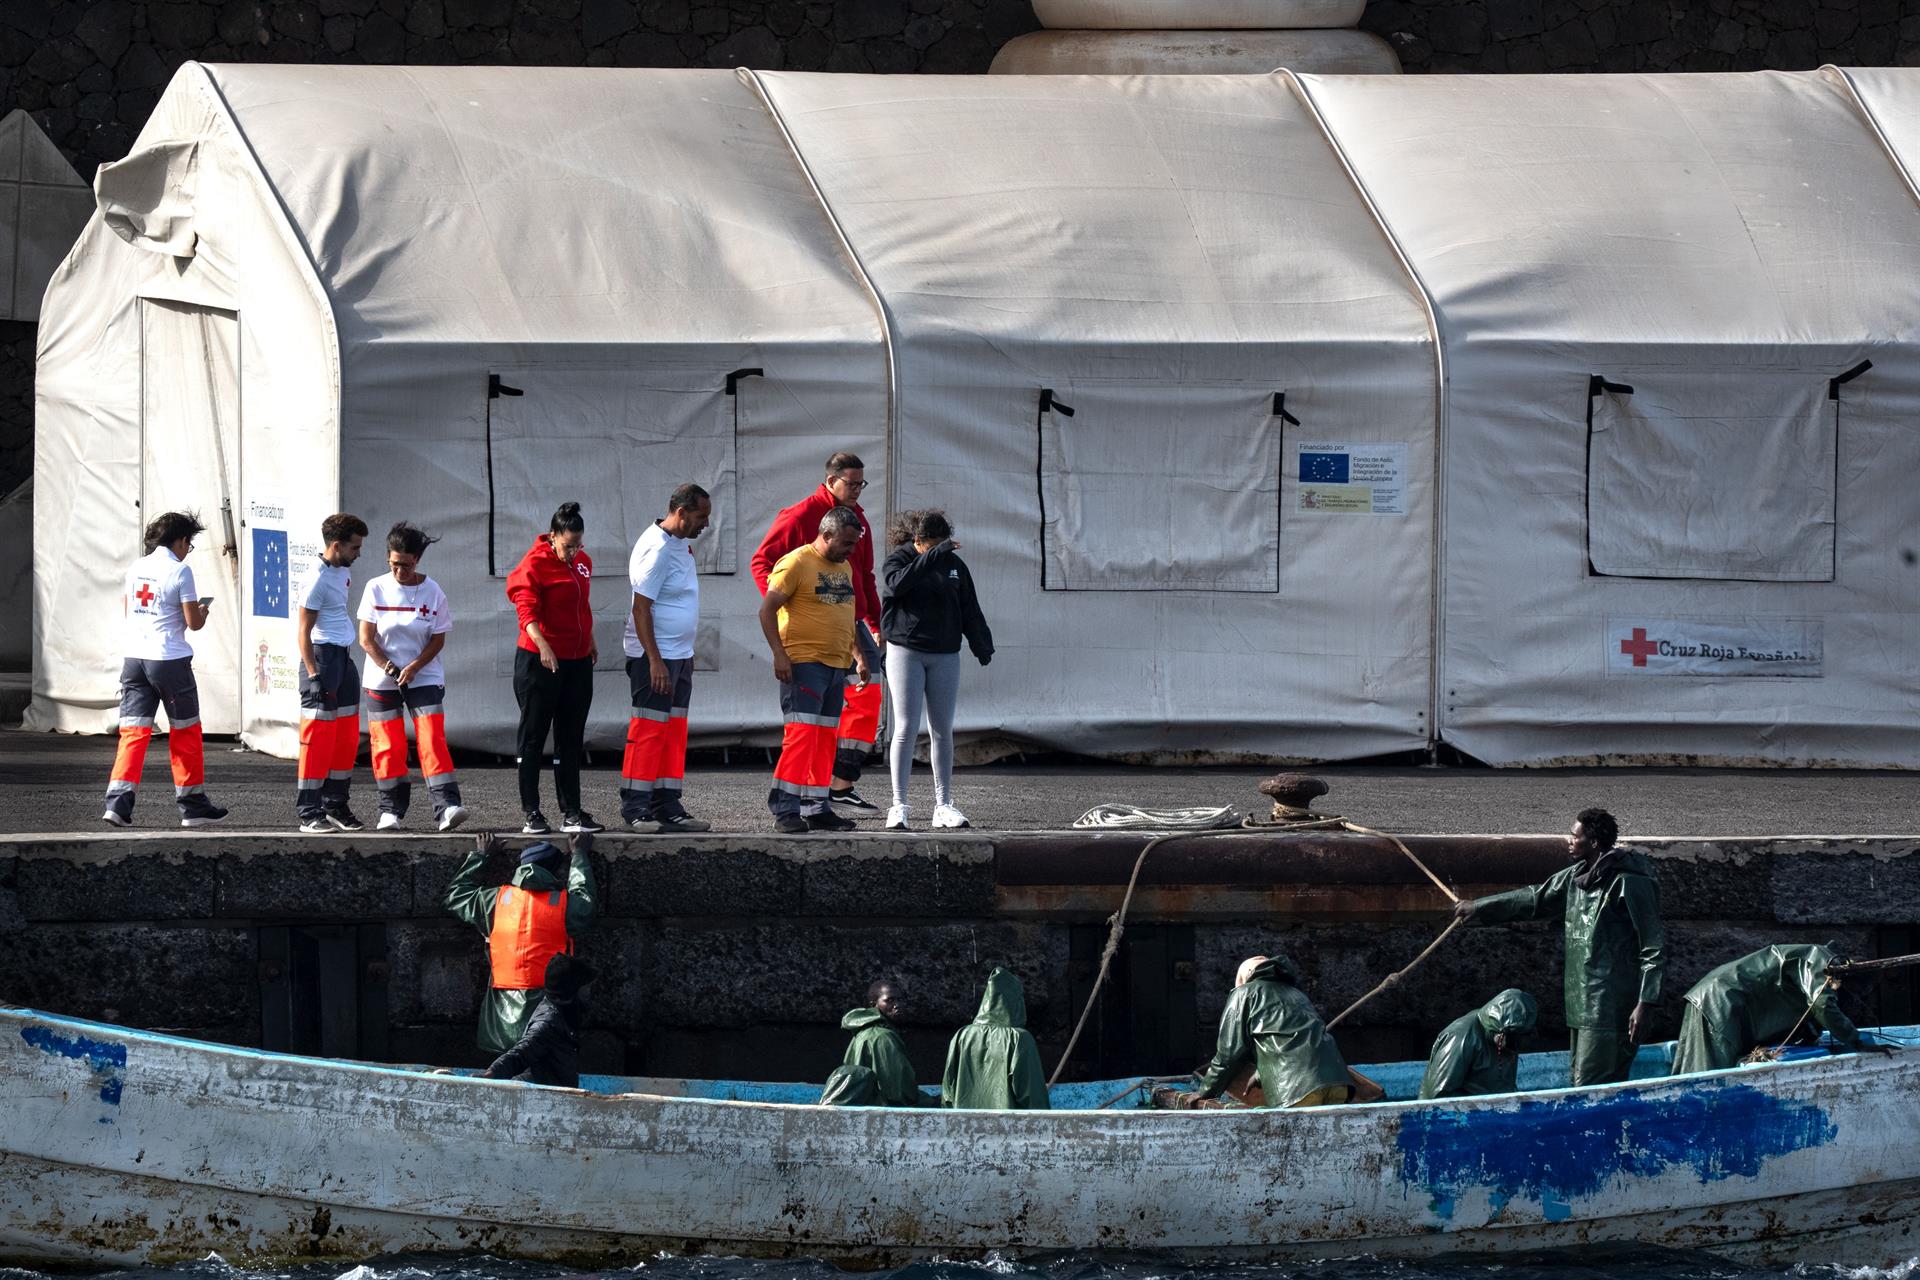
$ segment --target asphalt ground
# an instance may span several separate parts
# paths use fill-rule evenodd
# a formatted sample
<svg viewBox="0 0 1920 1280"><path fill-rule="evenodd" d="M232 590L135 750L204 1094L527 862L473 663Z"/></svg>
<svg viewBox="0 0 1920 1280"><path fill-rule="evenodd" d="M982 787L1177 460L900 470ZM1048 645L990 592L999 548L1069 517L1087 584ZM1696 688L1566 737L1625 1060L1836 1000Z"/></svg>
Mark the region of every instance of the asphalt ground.
<svg viewBox="0 0 1920 1280"><path fill-rule="evenodd" d="M1790 835L1903 835L1920 831L1919 778L1902 772L1642 769L1509 770L1331 765L1305 770L1328 780L1333 791L1314 806L1378 829L1410 834L1537 834L1564 831L1579 809L1595 804L1614 812L1626 837L1763 837ZM979 830L1060 830L1100 802L1162 807L1234 804L1242 813L1266 810L1256 784L1274 771L1260 768L1149 768L1070 762L1028 762L957 770L954 798ZM10 730L0 731L0 834L107 832L100 817L114 740ZM233 740L207 740L207 793L233 812L223 829L293 831L294 764L240 748ZM759 752L735 752L731 766L697 764L687 772L687 808L722 832L763 833L772 830L765 802L772 764ZM459 776L472 828L518 829L520 821L514 770L487 756L460 762ZM135 822L145 830L177 828L162 738L154 739ZM582 782L588 809L611 828L618 826L618 758L596 754ZM377 809L376 792L362 756L351 803L370 829ZM914 774L912 826L923 829L932 808L930 777L923 765ZM889 800L884 767L876 761L859 789L876 804ZM431 831L431 807L418 780L407 830ZM878 831L882 814L876 812L861 826ZM547 778L548 818L557 821Z"/></svg>

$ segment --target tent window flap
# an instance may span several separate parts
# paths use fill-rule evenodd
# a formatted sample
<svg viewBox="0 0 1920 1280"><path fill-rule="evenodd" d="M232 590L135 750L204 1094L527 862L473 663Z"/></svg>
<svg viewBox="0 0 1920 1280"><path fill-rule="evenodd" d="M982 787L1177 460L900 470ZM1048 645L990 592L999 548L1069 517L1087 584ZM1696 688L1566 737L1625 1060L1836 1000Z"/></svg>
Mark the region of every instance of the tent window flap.
<svg viewBox="0 0 1920 1280"><path fill-rule="evenodd" d="M1723 370L1709 380L1687 370L1614 370L1591 378L1586 492L1589 560L1592 573L1600 576L1767 581L1832 581L1834 576L1838 402L1829 398L1830 374L1811 371Z"/></svg>
<svg viewBox="0 0 1920 1280"><path fill-rule="evenodd" d="M569 368L546 366L495 369L503 393L487 400L487 440L492 500L492 560L495 576L506 576L561 502L578 500L587 523L587 547L617 576L636 539L652 520L664 515L669 494L682 482L697 482L713 496L713 523L692 546L702 574L726 574L736 572L736 430L740 396L725 395L727 370Z"/></svg>
<svg viewBox="0 0 1920 1280"><path fill-rule="evenodd" d="M1277 592L1282 438L1271 386L1103 381L1051 386L1039 398L1039 493L1042 509L1043 587L1048 590L1175 590L1231 592Z"/></svg>

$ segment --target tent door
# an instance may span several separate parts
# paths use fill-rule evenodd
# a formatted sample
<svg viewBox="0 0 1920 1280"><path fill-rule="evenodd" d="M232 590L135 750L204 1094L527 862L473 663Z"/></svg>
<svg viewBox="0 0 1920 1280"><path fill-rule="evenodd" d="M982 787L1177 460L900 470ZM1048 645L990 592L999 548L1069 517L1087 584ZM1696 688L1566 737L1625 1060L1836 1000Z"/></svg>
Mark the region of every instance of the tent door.
<svg viewBox="0 0 1920 1280"><path fill-rule="evenodd" d="M201 595L215 597L207 627L191 635L205 731L236 734L240 729L239 628L240 609L235 506L239 476L239 321L236 312L149 298L141 300L141 448L140 517L142 525L166 510L194 511L206 527L188 559Z"/></svg>

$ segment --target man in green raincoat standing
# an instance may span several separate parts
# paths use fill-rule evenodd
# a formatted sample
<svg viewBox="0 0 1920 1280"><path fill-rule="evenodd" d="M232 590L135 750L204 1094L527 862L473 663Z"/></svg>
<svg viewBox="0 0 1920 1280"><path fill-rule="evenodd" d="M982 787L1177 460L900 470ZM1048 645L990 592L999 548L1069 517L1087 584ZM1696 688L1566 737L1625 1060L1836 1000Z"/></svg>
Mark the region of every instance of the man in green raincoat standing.
<svg viewBox="0 0 1920 1280"><path fill-rule="evenodd" d="M1242 964L1221 1018L1216 1053L1201 1078L1197 1099L1212 1099L1224 1092L1247 1063L1255 1063L1268 1107L1333 1105L1349 1101L1353 1093L1352 1077L1332 1037L1308 997L1300 989L1298 972L1285 955L1255 956Z"/></svg>
<svg viewBox="0 0 1920 1280"><path fill-rule="evenodd" d="M574 939L592 924L598 890L590 861L591 834L576 835L570 840L570 854L543 840L523 850L509 886L482 886L479 882L487 858L501 846L496 836L480 836L448 885L443 904L449 913L477 929L487 939L491 982L479 1013L477 1042L490 1055L499 1056L517 1043L541 997L546 966L554 955L573 950Z"/></svg>
<svg viewBox="0 0 1920 1280"><path fill-rule="evenodd" d="M1607 811L1595 808L1580 812L1566 841L1571 864L1540 885L1458 903L1455 913L1475 925L1563 917L1565 1018L1571 1033L1571 1083L1577 1087L1626 1081L1638 1043L1648 1029L1653 1005L1660 1000L1666 959L1658 888L1650 859L1641 851L1617 843L1617 822Z"/></svg>
<svg viewBox="0 0 1920 1280"><path fill-rule="evenodd" d="M1674 1054L1673 1075L1732 1068L1756 1047L1772 1047L1800 1027L1826 1029L1837 1047L1850 1051L1860 1046L1859 1030L1841 1009L1838 988L1828 982L1828 970L1834 959L1827 947L1814 945L1772 945L1722 965L1710 972L1684 994L1685 1008Z"/></svg>
<svg viewBox="0 0 1920 1280"><path fill-rule="evenodd" d="M955 1033L949 1047L944 1074L941 1105L952 1108L1002 1110L1051 1109L1047 1087L1035 1039L1024 1026L1026 1013L1023 988L1017 976L998 966L989 975L975 1019Z"/></svg>
<svg viewBox="0 0 1920 1280"><path fill-rule="evenodd" d="M1418 1097L1422 1100L1513 1092L1516 1085L1519 1039L1535 1029L1538 1005L1529 993L1511 988L1499 993L1479 1010L1469 1012L1448 1025L1434 1041Z"/></svg>
<svg viewBox="0 0 1920 1280"><path fill-rule="evenodd" d="M894 1022L905 1009L905 990L897 979L883 978L873 983L868 990L869 1006L848 1012L842 1019L841 1029L854 1033L843 1058L843 1066L865 1068L873 1074L876 1096L871 1105L906 1107L934 1105L934 1100L919 1089L915 1072Z"/></svg>

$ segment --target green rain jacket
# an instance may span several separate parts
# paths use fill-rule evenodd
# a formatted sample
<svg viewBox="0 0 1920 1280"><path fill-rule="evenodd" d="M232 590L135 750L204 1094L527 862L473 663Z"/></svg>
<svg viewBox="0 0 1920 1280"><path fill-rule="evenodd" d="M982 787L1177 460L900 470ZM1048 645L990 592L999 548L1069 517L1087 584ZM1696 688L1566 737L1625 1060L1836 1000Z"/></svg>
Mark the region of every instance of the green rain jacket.
<svg viewBox="0 0 1920 1280"><path fill-rule="evenodd" d="M1537 1020L1537 1003L1531 995L1518 989L1505 989L1480 1009L1460 1017L1446 1027L1434 1041L1418 1097L1426 1099L1505 1093L1515 1090L1519 1053L1511 1052L1503 1059L1496 1051L1494 1036L1504 1031L1513 1037L1533 1031Z"/></svg>
<svg viewBox="0 0 1920 1280"><path fill-rule="evenodd" d="M919 1089L916 1074L906 1052L904 1041L888 1019L875 1008L859 1008L845 1014L840 1025L842 1029L854 1033L843 1058L843 1064L864 1066L872 1072L878 1092L877 1105L908 1107L933 1105L933 1101Z"/></svg>
<svg viewBox="0 0 1920 1280"><path fill-rule="evenodd" d="M950 1043L943 1080L941 1105L953 1108L999 1110L1050 1109L1048 1089L1035 1040L1024 1026L1026 1013L1023 988L1017 976L998 966L987 977L986 987L974 1021L956 1032Z"/></svg>
<svg viewBox="0 0 1920 1280"><path fill-rule="evenodd" d="M1575 882L1586 863L1571 864L1542 884L1475 900L1473 920L1475 924L1544 919L1558 913L1564 916L1565 1022L1569 1028L1625 1032L1635 1002L1657 1003L1661 997L1666 960L1658 887L1650 860L1638 849L1617 845L1600 856L1597 885L1588 890Z"/></svg>
<svg viewBox="0 0 1920 1280"><path fill-rule="evenodd" d="M1217 1097L1250 1060L1256 1063L1268 1106L1289 1106L1321 1088L1351 1083L1347 1067L1333 1039L1307 996L1299 989L1297 972L1285 956L1275 954L1253 970L1247 982L1233 989L1221 1017L1216 1052L1200 1081L1199 1097Z"/></svg>
<svg viewBox="0 0 1920 1280"><path fill-rule="evenodd" d="M488 989L479 1012L477 1042L482 1050L497 1056L516 1044L542 993L538 990ZM478 930L484 939L490 937L499 886L481 886L478 882L488 855L476 849L469 853L449 884L444 900L446 911ZM597 887L588 855L583 851L573 852L568 878L565 920L569 936L576 938L593 923ZM548 893L562 888L556 878L544 868L530 863L516 867L511 884L532 893Z"/></svg>
<svg viewBox="0 0 1920 1280"><path fill-rule="evenodd" d="M1851 1050L1859 1045L1859 1031L1840 1008L1837 990L1824 986L1832 955L1826 946L1797 944L1769 946L1714 969L1684 994L1689 1022L1699 1019L1698 1033L1686 1026L1676 1047L1674 1074L1734 1067L1756 1046L1778 1044L1805 1016L1810 1023L1825 1029L1839 1047Z"/></svg>

